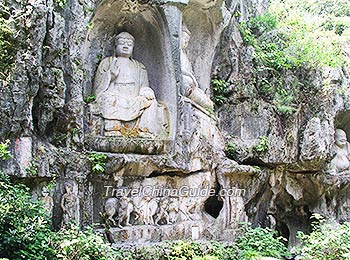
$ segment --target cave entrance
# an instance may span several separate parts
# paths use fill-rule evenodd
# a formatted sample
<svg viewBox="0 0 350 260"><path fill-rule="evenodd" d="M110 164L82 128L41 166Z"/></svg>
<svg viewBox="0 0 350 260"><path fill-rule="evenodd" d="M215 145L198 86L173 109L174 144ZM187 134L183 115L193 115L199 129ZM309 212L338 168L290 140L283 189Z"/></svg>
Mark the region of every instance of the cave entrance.
<svg viewBox="0 0 350 260"><path fill-rule="evenodd" d="M223 207L223 201L219 199L220 184L219 186L218 184L215 190L215 195L210 196L205 202L204 206L205 212L206 212L211 216L215 218L217 218L219 215Z"/></svg>
<svg viewBox="0 0 350 260"><path fill-rule="evenodd" d="M287 240L282 242L287 246L288 246L288 242L290 237L290 232L288 227L284 222L280 222L279 224L278 222L277 229L278 233L283 237Z"/></svg>

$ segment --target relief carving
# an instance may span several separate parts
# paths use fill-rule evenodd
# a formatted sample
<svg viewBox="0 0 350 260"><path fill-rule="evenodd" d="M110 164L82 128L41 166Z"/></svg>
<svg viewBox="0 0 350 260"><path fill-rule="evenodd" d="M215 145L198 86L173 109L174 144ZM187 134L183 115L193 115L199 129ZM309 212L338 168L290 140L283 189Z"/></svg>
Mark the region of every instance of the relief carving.
<svg viewBox="0 0 350 260"><path fill-rule="evenodd" d="M198 208L195 200L191 199L188 199L179 203L179 198L171 198L165 197L161 198L153 197L128 197L124 196L119 198L108 198L105 203L104 210L105 222L112 226L117 226L121 228L124 226L147 225L165 225L174 224L180 221L195 220Z"/></svg>
<svg viewBox="0 0 350 260"><path fill-rule="evenodd" d="M78 208L79 204L78 201L78 197L74 194L73 190L73 186L71 183L67 182L64 184L65 190L65 194L63 194L60 205L63 212L63 215L62 226L64 226L68 225L72 223L77 224L79 224L79 213Z"/></svg>

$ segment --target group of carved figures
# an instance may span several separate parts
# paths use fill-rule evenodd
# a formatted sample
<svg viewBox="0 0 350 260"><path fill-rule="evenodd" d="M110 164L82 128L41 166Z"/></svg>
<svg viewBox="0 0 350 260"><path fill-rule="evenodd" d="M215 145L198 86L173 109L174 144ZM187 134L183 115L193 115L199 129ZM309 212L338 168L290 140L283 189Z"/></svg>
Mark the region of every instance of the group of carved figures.
<svg viewBox="0 0 350 260"><path fill-rule="evenodd" d="M106 199L105 206L105 216L108 223L113 226L148 225L164 225L173 224L179 221L196 220L200 211L198 203L192 198L175 198L165 197L161 198L157 197L124 197L118 198L114 197ZM350 144L347 139L345 131L336 128L335 135L335 140L334 149L335 155L331 161L331 173L337 173L342 172L350 169ZM79 204L77 195L73 191L73 185L67 181L64 185L66 191L62 196L60 205L63 213L62 226L74 222L78 225L79 217ZM43 198L42 199L48 211L52 212L53 200L45 188L42 191Z"/></svg>
<svg viewBox="0 0 350 260"><path fill-rule="evenodd" d="M121 226L142 225L166 225L173 224L179 221L195 220L198 213L197 203L193 200L189 199L180 203L178 198L171 198L165 197L161 198L155 197L122 197L118 198L112 197L114 198L108 198L105 203L105 217L106 221L109 225L123 227Z"/></svg>

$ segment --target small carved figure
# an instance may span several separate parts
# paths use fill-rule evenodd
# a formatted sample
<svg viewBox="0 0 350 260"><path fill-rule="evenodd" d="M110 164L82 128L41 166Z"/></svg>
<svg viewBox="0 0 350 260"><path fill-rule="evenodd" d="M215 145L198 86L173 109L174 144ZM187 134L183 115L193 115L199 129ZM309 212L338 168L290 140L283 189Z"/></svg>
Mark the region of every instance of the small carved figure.
<svg viewBox="0 0 350 260"><path fill-rule="evenodd" d="M136 223L142 225L145 224L145 218L148 206L148 197L135 197L134 200L134 209L133 213L135 214L135 220L138 222Z"/></svg>
<svg viewBox="0 0 350 260"><path fill-rule="evenodd" d="M129 198L125 196L124 196L120 198L120 205L118 211L118 225L121 229L123 221L125 224L125 226L131 226L130 222L130 218L131 214L134 210L134 204L131 198Z"/></svg>
<svg viewBox="0 0 350 260"><path fill-rule="evenodd" d="M115 223L114 217L118 211L119 207L118 199L116 198L110 198L106 200L105 205L105 211L107 219L107 220L105 221L110 223L114 226L116 226L116 221Z"/></svg>
<svg viewBox="0 0 350 260"><path fill-rule="evenodd" d="M149 137L163 133L167 124L165 108L157 102L154 92L149 86L147 71L143 64L131 58L133 51L135 39L132 35L126 32L122 32L117 35L115 40L116 46L116 56L108 57L102 60L97 70L95 80L95 90L97 107L101 114L104 121L104 131L105 135L122 136L125 129L132 129L138 133L141 137Z"/></svg>
<svg viewBox="0 0 350 260"><path fill-rule="evenodd" d="M43 187L42 190L42 196L41 201L43 202L44 208L49 214L51 217L52 213L53 205L53 200L47 187Z"/></svg>
<svg viewBox="0 0 350 260"><path fill-rule="evenodd" d="M147 211L145 213L145 224L148 225L154 225L155 223L153 218L157 212L158 206L158 200L159 199L155 198L148 197L147 207L146 209Z"/></svg>
<svg viewBox="0 0 350 260"><path fill-rule="evenodd" d="M191 34L184 23L182 27L181 42L181 66L183 78L183 81L185 92L184 94L197 104L202 107L212 109L213 107L213 103L210 99L208 95L200 88L193 71L192 66L186 52L186 49L188 45Z"/></svg>
<svg viewBox="0 0 350 260"><path fill-rule="evenodd" d="M335 141L334 150L336 154L334 158L332 159L331 164L332 171L338 173L336 172L341 172L349 169L350 167L350 145L347 139L346 133L342 130L340 129L336 129L335 134Z"/></svg>
<svg viewBox="0 0 350 260"><path fill-rule="evenodd" d="M75 224L78 224L78 198L73 192L73 186L72 184L67 182L66 184L65 182L65 189L66 193L62 196L61 203L61 208L63 212L63 225L67 225L73 222L75 222Z"/></svg>
<svg viewBox="0 0 350 260"><path fill-rule="evenodd" d="M170 221L169 219L168 208L169 202L168 198L163 198L160 202L159 204L157 218L156 216L155 224L157 224L158 225L160 221L161 222L167 225Z"/></svg>
<svg viewBox="0 0 350 260"><path fill-rule="evenodd" d="M174 198L171 198L168 207L169 220L169 224L172 224L177 222L178 215L179 209L178 200Z"/></svg>
<svg viewBox="0 0 350 260"><path fill-rule="evenodd" d="M186 199L188 200L185 200L181 203L179 205L179 211L181 216L181 220L194 220L193 214L192 214L196 207L196 202L190 199Z"/></svg>

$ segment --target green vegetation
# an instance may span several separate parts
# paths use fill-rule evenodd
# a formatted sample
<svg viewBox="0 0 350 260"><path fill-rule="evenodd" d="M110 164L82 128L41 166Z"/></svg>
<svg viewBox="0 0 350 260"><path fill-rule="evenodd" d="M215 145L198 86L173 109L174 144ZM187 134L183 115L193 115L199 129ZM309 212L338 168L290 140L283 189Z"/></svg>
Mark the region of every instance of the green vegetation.
<svg viewBox="0 0 350 260"><path fill-rule="evenodd" d="M225 147L224 151L227 157L231 159L234 159L236 152L236 148L237 150L236 144L230 141L231 142L228 142L225 146Z"/></svg>
<svg viewBox="0 0 350 260"><path fill-rule="evenodd" d="M24 169L28 177L34 177L38 175L38 168L39 164L35 161L29 163L29 166Z"/></svg>
<svg viewBox="0 0 350 260"><path fill-rule="evenodd" d="M6 142L1 142L0 145L0 160L6 160L10 158L11 156L10 152L8 150L10 141L8 140L4 141Z"/></svg>
<svg viewBox="0 0 350 260"><path fill-rule="evenodd" d="M86 27L86 28L90 30L93 29L94 25L94 23L93 22L89 22Z"/></svg>
<svg viewBox="0 0 350 260"><path fill-rule="evenodd" d="M78 260L83 259L90 259L103 260L118 259L118 251L114 249L108 244L105 242L101 236L94 233L92 228L86 228L83 232L79 228L74 226L69 229L63 229L55 234L56 239L55 243L53 247L55 251L55 257L59 259L74 259Z"/></svg>
<svg viewBox="0 0 350 260"><path fill-rule="evenodd" d="M54 3L58 5L60 8L64 9L67 3L67 0L54 0Z"/></svg>
<svg viewBox="0 0 350 260"><path fill-rule="evenodd" d="M114 259L117 254L99 235L93 233L91 227L83 231L76 227L68 229L63 229L56 233L50 229L50 221L46 212L39 201L32 200L28 188L22 184L13 184L6 175L0 174L0 213L2 217L0 219L0 257L5 257L11 259L26 259L30 260L45 259L96 259L103 260Z"/></svg>
<svg viewBox="0 0 350 260"><path fill-rule="evenodd" d="M131 250L119 249L118 254L117 260L238 260L238 251L237 247L233 244L226 244L219 242L214 241L200 242L184 240L182 241L170 241L164 242L154 245L147 245L142 247L136 248L132 248Z"/></svg>
<svg viewBox="0 0 350 260"><path fill-rule="evenodd" d="M302 245L296 248L296 252L300 255L300 259L327 260L350 259L350 223L346 222L342 224L337 223L333 220L326 220L321 216L319 214L315 214L313 217L316 221L312 224L313 232L309 234L305 234L301 232L298 235Z"/></svg>
<svg viewBox="0 0 350 260"><path fill-rule="evenodd" d="M240 24L240 31L245 44L254 47L254 74L255 80L253 84L262 98L273 104L281 115L289 115L295 113L303 100L305 104L309 103L305 99L314 97L322 89L314 89L308 78L311 71L325 67L337 68L349 63L343 50L346 45L350 43L350 3L345 0L338 1L332 0L313 1L291 0L271 0L268 12Z"/></svg>
<svg viewBox="0 0 350 260"><path fill-rule="evenodd" d="M214 92L214 96L213 100L215 104L220 105L224 104L227 98L226 95L228 84L225 80L219 79L212 79L211 83L212 83L213 88Z"/></svg>
<svg viewBox="0 0 350 260"><path fill-rule="evenodd" d="M84 102L88 104L95 101L96 99L96 95L93 94L88 96L84 99Z"/></svg>
<svg viewBox="0 0 350 260"><path fill-rule="evenodd" d="M10 11L8 7L1 3L0 4L0 80L5 80L7 77L14 64L15 59L15 55L17 51L15 38L13 29L11 28L11 24L13 21L10 16Z"/></svg>
<svg viewBox="0 0 350 260"><path fill-rule="evenodd" d="M107 157L105 154L97 153L94 152L90 154L89 159L91 161L92 165L92 169L94 173L103 173L105 170L106 161Z"/></svg>
<svg viewBox="0 0 350 260"><path fill-rule="evenodd" d="M117 259L118 251L114 249L104 242L102 237L93 233L93 229L89 228L82 230L74 226L69 229L62 229L56 233L50 229L51 224L48 214L43 207L41 202L32 199L28 187L22 184L16 184L12 182L9 177L0 172L0 258L15 259L39 260L50 259L62 259L66 260L71 259L91 259L102 260ZM2 152L6 154L7 148L3 148Z"/></svg>
<svg viewBox="0 0 350 260"><path fill-rule="evenodd" d="M12 259L18 259L22 256L26 259L45 259L45 257L51 257L54 251L50 247L50 238L47 234L51 234L47 215L39 202L31 200L29 189L25 186L21 184L12 184L7 176L0 173L0 251L0 257L6 257Z"/></svg>
<svg viewBox="0 0 350 260"><path fill-rule="evenodd" d="M268 149L268 137L264 136L260 136L259 138L259 142L254 148L255 151L258 152L266 152Z"/></svg>
<svg viewBox="0 0 350 260"><path fill-rule="evenodd" d="M252 228L249 224L245 224L240 228L243 235L238 238L237 242L237 246L239 250L239 259L258 259L265 256L268 257L273 257L281 259L290 255L284 243L285 239L282 237L276 237L277 234L268 228Z"/></svg>

